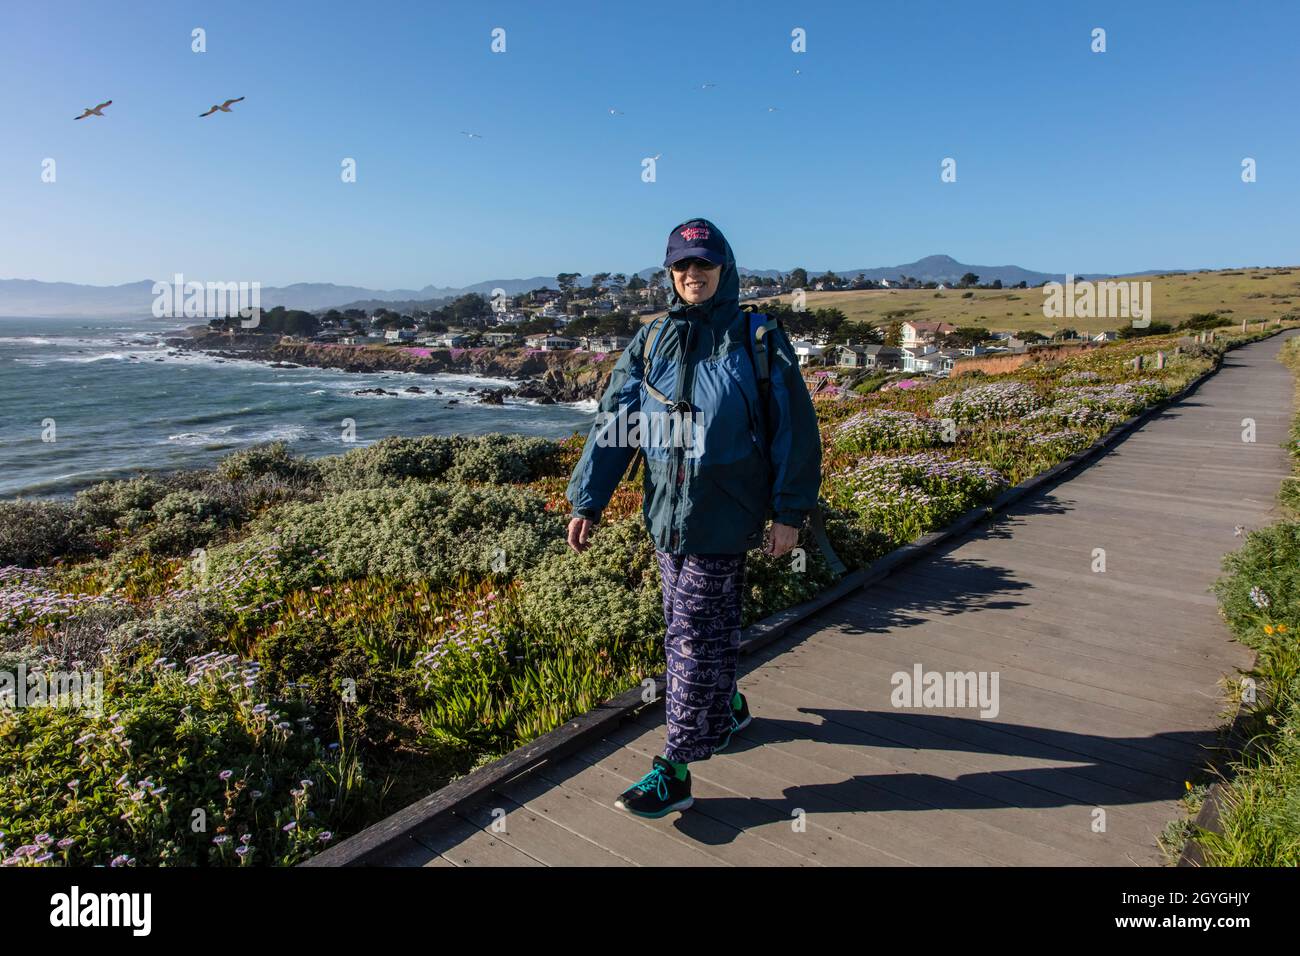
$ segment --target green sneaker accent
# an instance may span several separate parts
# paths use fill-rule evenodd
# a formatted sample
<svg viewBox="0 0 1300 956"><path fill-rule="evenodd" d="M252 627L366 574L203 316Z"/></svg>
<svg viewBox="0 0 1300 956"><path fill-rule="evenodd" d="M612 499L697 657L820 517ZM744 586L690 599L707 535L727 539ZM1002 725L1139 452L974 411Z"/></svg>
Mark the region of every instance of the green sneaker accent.
<svg viewBox="0 0 1300 956"><path fill-rule="evenodd" d="M732 710L739 710L742 705L742 698L740 692L737 690L734 694L731 703Z"/></svg>
<svg viewBox="0 0 1300 956"><path fill-rule="evenodd" d="M679 762L667 761L673 769L678 780L685 780L688 772L686 762Z"/></svg>

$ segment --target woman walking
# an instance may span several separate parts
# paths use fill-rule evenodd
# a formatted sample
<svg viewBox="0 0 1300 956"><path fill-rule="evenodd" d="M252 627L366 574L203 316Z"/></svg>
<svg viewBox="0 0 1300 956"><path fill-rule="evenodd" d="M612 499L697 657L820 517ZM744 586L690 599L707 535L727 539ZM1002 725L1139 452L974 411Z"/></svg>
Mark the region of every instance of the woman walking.
<svg viewBox="0 0 1300 956"><path fill-rule="evenodd" d="M664 264L672 278L667 316L642 326L616 364L566 495L572 506L567 542L577 551L585 550L602 512L639 448L645 460L643 512L661 570L667 659L666 744L647 775L619 796L614 805L640 816L660 817L693 804L688 763L708 759L750 722L748 704L736 683L746 551L761 544L767 517L773 518L767 553L776 557L793 549L806 516L817 505L822 453L815 414L791 345L780 329L756 330L739 303L739 277L730 245L714 223L694 218L671 230Z"/></svg>

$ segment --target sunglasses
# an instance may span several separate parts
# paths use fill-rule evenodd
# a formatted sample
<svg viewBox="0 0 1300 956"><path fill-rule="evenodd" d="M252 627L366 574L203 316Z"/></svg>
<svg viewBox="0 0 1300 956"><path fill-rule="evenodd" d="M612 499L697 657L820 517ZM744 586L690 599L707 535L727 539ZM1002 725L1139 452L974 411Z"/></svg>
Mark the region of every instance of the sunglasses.
<svg viewBox="0 0 1300 956"><path fill-rule="evenodd" d="M702 269L709 270L720 268L720 264L710 262L704 259L695 257L680 260L671 264L671 269L676 272L685 272L689 270L694 263Z"/></svg>

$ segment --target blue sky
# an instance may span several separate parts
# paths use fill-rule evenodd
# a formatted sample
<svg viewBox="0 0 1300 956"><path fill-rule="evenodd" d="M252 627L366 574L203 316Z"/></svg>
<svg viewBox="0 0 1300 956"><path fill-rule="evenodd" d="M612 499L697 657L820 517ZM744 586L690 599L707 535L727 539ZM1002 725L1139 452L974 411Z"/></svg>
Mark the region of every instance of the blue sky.
<svg viewBox="0 0 1300 956"><path fill-rule="evenodd" d="M1300 262L1300 128L1295 121L1300 5L1293 2L927 3L714 2L691 7L622 3L238 2L42 3L4 4L0 17L0 277L111 284L182 273L202 280L327 281L387 289L569 272L630 271L660 262L667 231L684 217L707 216L725 231L745 268L839 268L896 265L939 252L970 263L1084 273ZM243 95L232 113L198 118L212 103ZM102 99L114 100L103 119L71 120ZM657 154L657 182L641 181L641 159ZM1242 158L1256 159L1258 182L1241 183ZM939 181L944 157L957 159L957 182ZM1090 52L1092 28L1106 29L1107 52ZM344 157L357 160L357 183L339 180ZM190 51L194 27L207 30L207 53ZM807 30L807 53L789 48L795 26ZM506 53L491 53L491 30L506 30ZM57 161L55 184L39 179L46 157Z"/></svg>

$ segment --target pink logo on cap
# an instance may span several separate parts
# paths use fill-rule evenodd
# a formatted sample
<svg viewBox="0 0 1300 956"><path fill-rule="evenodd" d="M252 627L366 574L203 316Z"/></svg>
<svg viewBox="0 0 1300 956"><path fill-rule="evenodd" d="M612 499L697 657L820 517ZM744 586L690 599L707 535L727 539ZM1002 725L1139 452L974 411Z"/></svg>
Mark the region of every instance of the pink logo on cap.
<svg viewBox="0 0 1300 956"><path fill-rule="evenodd" d="M705 227L685 227L680 232L681 237L687 241L695 241L708 239L710 234L709 230Z"/></svg>

